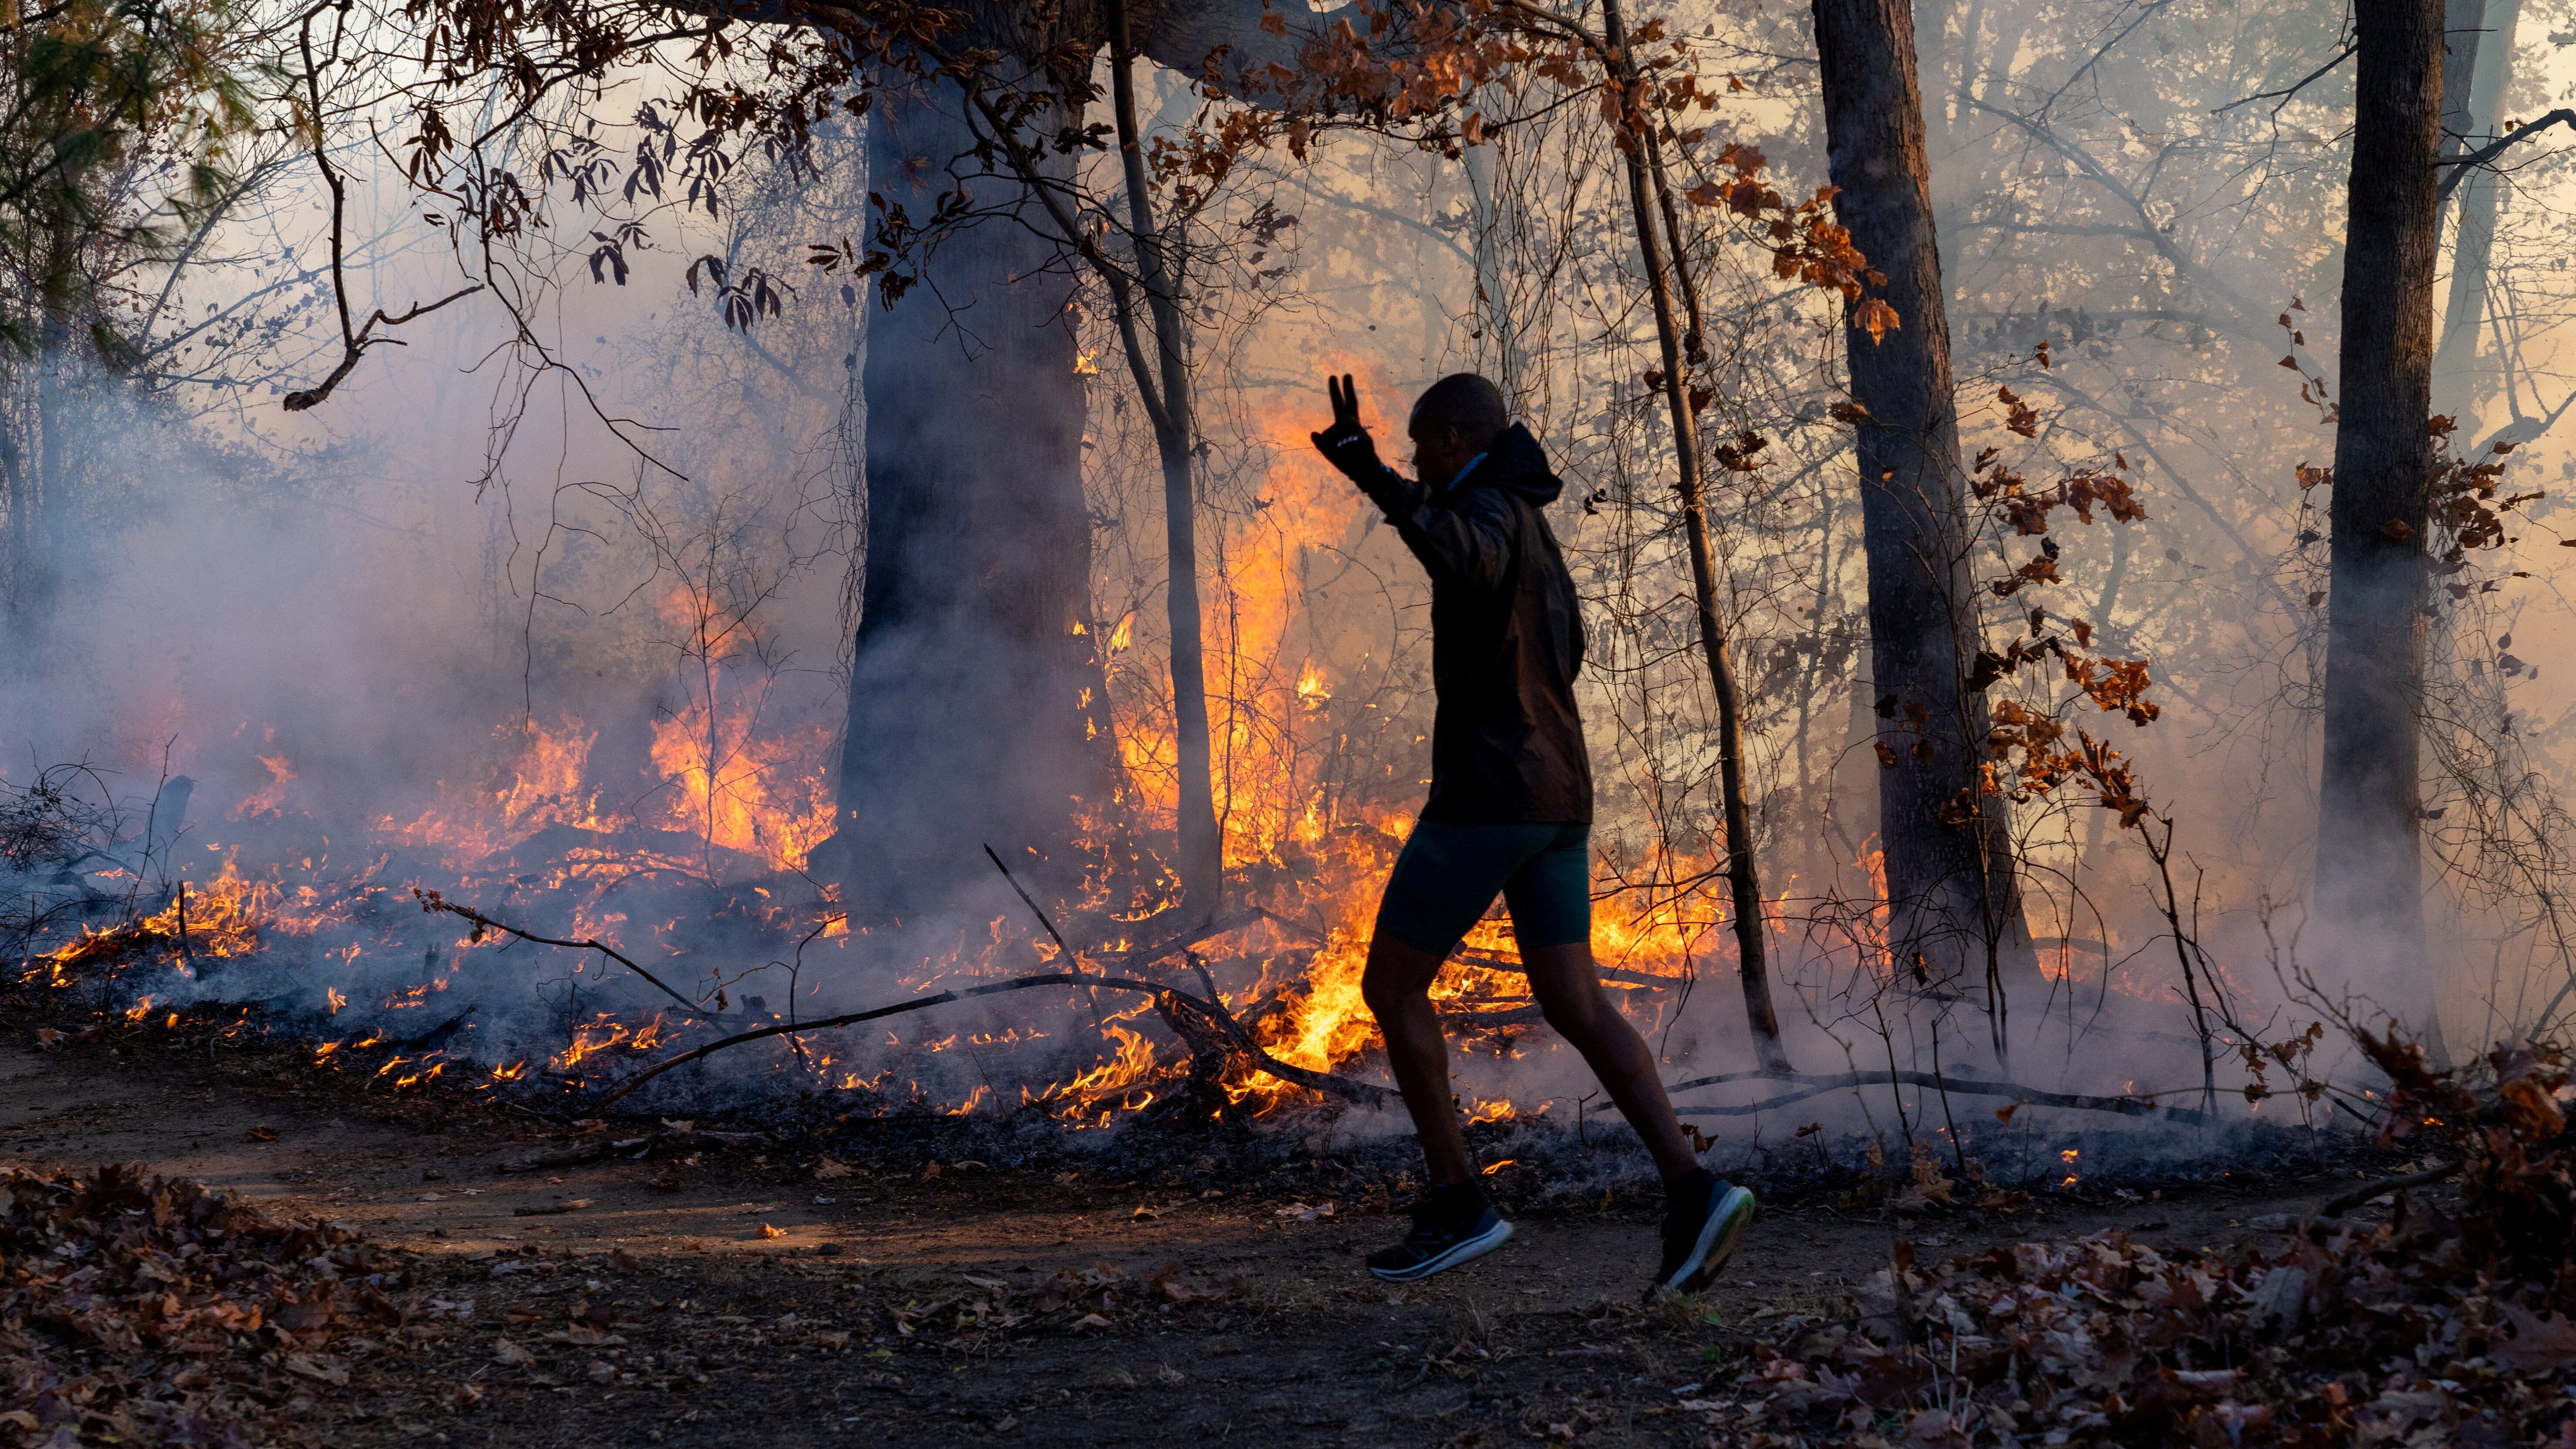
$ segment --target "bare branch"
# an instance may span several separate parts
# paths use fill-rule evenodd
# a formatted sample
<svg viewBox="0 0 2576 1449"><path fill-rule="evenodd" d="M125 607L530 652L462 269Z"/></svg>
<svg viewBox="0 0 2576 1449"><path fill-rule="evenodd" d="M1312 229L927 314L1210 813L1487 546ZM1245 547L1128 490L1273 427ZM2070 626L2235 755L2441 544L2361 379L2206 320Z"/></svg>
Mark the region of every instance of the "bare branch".
<svg viewBox="0 0 2576 1449"><path fill-rule="evenodd" d="M2435 165L2459 168L2441 182L2437 190L2437 203L2446 201L2471 168L2484 166L2516 144L2553 125L2563 123L2576 130L2576 109L2562 107L2549 113L2540 119L2521 126L2476 151L2437 161Z"/></svg>

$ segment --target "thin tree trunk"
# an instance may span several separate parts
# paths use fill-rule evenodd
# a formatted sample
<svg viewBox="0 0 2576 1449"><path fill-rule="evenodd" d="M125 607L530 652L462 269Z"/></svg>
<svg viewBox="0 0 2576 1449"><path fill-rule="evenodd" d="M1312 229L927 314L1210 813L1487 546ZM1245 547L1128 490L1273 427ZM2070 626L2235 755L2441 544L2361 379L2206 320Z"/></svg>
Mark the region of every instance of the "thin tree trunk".
<svg viewBox="0 0 2576 1449"><path fill-rule="evenodd" d="M1718 705L1720 778L1731 900L1748 1022L1759 1060L1767 1070L1790 1070L1768 979L1765 922L1745 779L1742 710L1728 639L1719 610L1698 443L1681 332L1660 228L1666 216L1653 202L1645 136L1623 138L1634 224L1643 254L1663 362L1663 385L1675 441L1679 492L1685 523L1701 643ZM1628 52L1617 0L1604 0L1604 34L1615 55ZM1673 267L1682 266L1675 234Z"/></svg>
<svg viewBox="0 0 2576 1449"><path fill-rule="evenodd" d="M1471 313L1501 374L1498 385L1517 411L1521 402L1525 368L1517 327L1504 278L1501 215L1504 199L1497 195L1494 170L1501 138L1497 136L1463 150L1462 163L1470 188L1475 288L1475 305ZM1497 88L1487 87L1478 92L1478 104L1490 104Z"/></svg>
<svg viewBox="0 0 2576 1449"><path fill-rule="evenodd" d="M1880 739L1898 762L1879 776L1891 964L1919 985L1965 979L1974 967L1985 976L1995 1049L2005 1054L2006 981L2038 980L2021 922L2018 870L2003 804L1975 789L1989 718L1984 696L1965 687L1979 634L1944 296L1932 208L1911 4L1906 0L1813 0L1836 214L1885 282L1878 295L1898 313L1899 326L1874 340L1855 305L1847 315L1846 339L1851 391L1864 411L1857 432L1875 688L1881 701Z"/></svg>
<svg viewBox="0 0 2576 1449"><path fill-rule="evenodd" d="M2471 419L2477 407L2476 357L2486 314L2485 300L2505 183L2501 176L2483 169L2466 178L2458 189L2458 219L2452 251L2452 271L2433 365L2434 409L2455 416L2474 437ZM2494 132L2499 100L2512 75L2512 51L2521 0L2450 0L2446 24L2449 51L2444 68L2444 155L2453 157Z"/></svg>
<svg viewBox="0 0 2576 1449"><path fill-rule="evenodd" d="M1112 47L1113 107L1133 237L1157 345L1160 386L1145 371L1127 307L1119 308L1130 361L1153 426L1164 477L1168 571L1167 598L1175 711L1179 866L1188 910L1211 917L1221 908L1223 883L1222 837L1214 807L1201 609L1198 587L1193 474L1196 438L1185 323L1177 298L1177 279L1153 216L1140 138L1132 72L1135 50L1124 0L1108 0Z"/></svg>
<svg viewBox="0 0 2576 1449"><path fill-rule="evenodd" d="M2420 726L2429 579L2425 535L2428 507L2434 279L2437 259L2444 9L2443 0L2359 0L2356 6L2357 97L2343 294L2340 399L2330 517L2332 551L2317 863L2318 924L2330 933L2326 949L2348 960L2355 982L2426 1027L2431 1017L2422 896Z"/></svg>

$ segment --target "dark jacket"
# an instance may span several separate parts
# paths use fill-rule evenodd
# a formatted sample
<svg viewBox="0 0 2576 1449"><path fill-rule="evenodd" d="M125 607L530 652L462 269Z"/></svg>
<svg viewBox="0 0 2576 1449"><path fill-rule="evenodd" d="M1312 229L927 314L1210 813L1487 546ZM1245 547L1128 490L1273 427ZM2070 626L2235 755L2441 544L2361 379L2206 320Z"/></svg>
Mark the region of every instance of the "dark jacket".
<svg viewBox="0 0 2576 1449"><path fill-rule="evenodd" d="M1537 440L1516 423L1453 486L1390 515L1401 536L1428 571L1433 587L1434 681L1437 698L1431 790L1422 818L1437 821L1590 823L1593 801L1588 755L1572 689L1586 646L1572 580L1541 509L1562 491Z"/></svg>

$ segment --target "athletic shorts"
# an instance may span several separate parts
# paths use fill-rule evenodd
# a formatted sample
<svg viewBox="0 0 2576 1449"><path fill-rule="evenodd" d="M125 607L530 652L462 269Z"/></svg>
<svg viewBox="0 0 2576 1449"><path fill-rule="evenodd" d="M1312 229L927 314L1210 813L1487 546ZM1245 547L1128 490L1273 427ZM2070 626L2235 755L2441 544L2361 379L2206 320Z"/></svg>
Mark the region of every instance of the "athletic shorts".
<svg viewBox="0 0 2576 1449"><path fill-rule="evenodd" d="M1376 920L1376 930L1422 950L1445 956L1484 914L1498 893L1505 897L1522 949L1589 942L1591 922L1588 825L1555 823L1472 823L1421 821L1406 842L1388 882Z"/></svg>

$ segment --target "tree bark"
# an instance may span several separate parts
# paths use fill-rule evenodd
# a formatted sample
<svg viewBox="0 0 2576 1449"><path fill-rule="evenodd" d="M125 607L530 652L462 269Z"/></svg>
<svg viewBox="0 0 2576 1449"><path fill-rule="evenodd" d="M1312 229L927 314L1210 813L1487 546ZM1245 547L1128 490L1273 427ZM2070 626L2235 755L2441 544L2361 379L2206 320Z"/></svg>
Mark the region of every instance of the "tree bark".
<svg viewBox="0 0 2576 1449"><path fill-rule="evenodd" d="M2339 406L2330 530L2332 552L2317 858L2317 901L2327 950L2348 960L2354 981L2421 1028L2431 1024L2422 901L2420 727L2429 582L2427 551L2434 282L2438 234L2437 161L2442 147L2443 0L2360 0L2356 7L2357 97L2344 274Z"/></svg>
<svg viewBox="0 0 2576 1449"><path fill-rule="evenodd" d="M932 910L955 889L984 883L983 844L1021 861L1030 848L1057 859L1077 832L1080 803L1105 804L1110 783L1105 686L1090 627L1090 523L1080 484L1084 402L1069 314L1074 288L1040 219L1034 227L990 219L949 235L922 264L920 286L869 318L865 349L867 568L852 676L840 791L840 835L826 869L844 879L858 920ZM869 115L870 189L926 219L941 193L963 184L980 204L1036 207L1015 178L977 178L974 131L953 88L881 92Z"/></svg>
<svg viewBox="0 0 2576 1449"><path fill-rule="evenodd" d="M1898 761L1880 773L1880 826L1889 910L1888 942L1894 969L1924 986L1983 978L1996 1050L2005 1052L2006 981L2037 980L2022 921L2017 867L2003 804L1974 790L1990 719L1983 696L1965 685L1980 636L1941 271L1933 217L1911 6L1906 0L1813 0L1836 215L1885 282L1878 295L1896 310L1901 324L1876 341L1849 308L1846 341L1851 391L1866 414L1856 425L1875 689L1880 697L1879 741ZM1963 825L1941 821L1963 805L1969 809Z"/></svg>
<svg viewBox="0 0 2576 1449"><path fill-rule="evenodd" d="M981 845L1021 858L1030 847L1057 860L1113 786L1111 722L1095 633L1088 632L1091 547L1079 452L1086 406L1069 320L1074 290L1058 228L1019 178L986 174L966 108L947 80L926 89L890 86L871 109L868 158L872 188L922 220L960 176L979 204L1021 208L1027 225L991 217L946 238L922 266L920 287L868 321L862 389L866 410L867 562L840 785L839 834L816 858L863 920L925 910L984 875ZM1164 0L1137 6L1141 53L1187 74L1293 60L1310 27L1268 33L1260 0ZM1090 2L1042 12L1005 0L969 0L950 46L1026 59L1065 39L1105 40L1108 16ZM1207 860L1212 808L1204 832L1185 824L1184 855ZM1175 578L1195 587L1194 563L1175 561ZM1042 165L1070 181L1070 163L1051 156ZM1204 689L1175 690L1197 700L1204 742ZM756 6L741 19L788 20ZM1201 658L1175 638L1176 662Z"/></svg>

